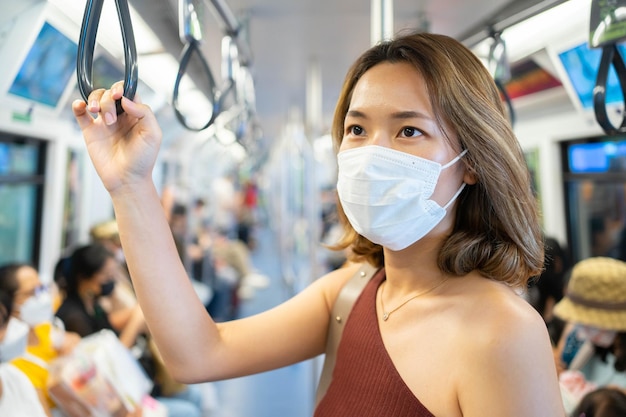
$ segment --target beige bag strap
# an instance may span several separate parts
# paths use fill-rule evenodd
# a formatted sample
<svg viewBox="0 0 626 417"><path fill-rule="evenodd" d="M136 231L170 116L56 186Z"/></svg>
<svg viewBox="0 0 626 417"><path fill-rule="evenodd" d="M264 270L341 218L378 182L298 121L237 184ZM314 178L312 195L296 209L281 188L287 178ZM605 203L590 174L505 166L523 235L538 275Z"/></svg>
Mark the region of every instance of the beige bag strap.
<svg viewBox="0 0 626 417"><path fill-rule="evenodd" d="M327 390L331 380L336 358L336 354L343 330L344 325L353 306L356 300L361 293L365 286L378 269L368 263L364 263L347 283L342 288L333 306L329 323L324 363L317 391L316 400L316 405L320 401L325 394Z"/></svg>

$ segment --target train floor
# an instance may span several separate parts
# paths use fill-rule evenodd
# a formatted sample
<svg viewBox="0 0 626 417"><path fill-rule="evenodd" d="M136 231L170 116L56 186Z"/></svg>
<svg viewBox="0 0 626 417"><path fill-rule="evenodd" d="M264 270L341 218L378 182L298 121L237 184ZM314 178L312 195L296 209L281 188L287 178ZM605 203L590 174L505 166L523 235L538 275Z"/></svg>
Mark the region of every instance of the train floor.
<svg viewBox="0 0 626 417"><path fill-rule="evenodd" d="M279 416L300 417L310 417L312 413L318 373L315 369L320 369L320 358L276 370L255 375L205 384L201 386L207 408L206 417L275 417ZM269 278L269 285L254 289L254 293L241 300L238 316L245 317L269 309L290 297L290 291L282 278L278 244L275 235L268 229L259 229L255 231L256 247L251 253L252 264L256 272Z"/></svg>

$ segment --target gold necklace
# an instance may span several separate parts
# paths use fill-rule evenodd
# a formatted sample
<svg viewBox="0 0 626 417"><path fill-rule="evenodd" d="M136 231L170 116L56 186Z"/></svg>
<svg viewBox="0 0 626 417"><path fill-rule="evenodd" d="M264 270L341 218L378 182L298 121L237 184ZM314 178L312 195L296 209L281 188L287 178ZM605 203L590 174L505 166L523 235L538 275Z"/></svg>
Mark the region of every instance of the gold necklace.
<svg viewBox="0 0 626 417"><path fill-rule="evenodd" d="M383 313L382 317L383 321L387 321L390 315L414 299L429 293L433 291L437 288L444 284L448 279L447 277L440 282L431 288L425 291L412 296L406 300L396 307L389 311L386 311L384 306L383 297L384 291L384 287L387 281L386 280L382 283L380 301L381 305L381 309Z"/></svg>

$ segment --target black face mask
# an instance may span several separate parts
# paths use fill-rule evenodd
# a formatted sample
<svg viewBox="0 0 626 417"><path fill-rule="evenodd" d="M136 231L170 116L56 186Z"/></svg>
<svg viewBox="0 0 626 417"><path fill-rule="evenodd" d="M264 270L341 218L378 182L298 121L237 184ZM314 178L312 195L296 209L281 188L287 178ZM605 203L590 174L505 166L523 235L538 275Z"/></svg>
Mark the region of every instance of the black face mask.
<svg viewBox="0 0 626 417"><path fill-rule="evenodd" d="M100 285L100 296L106 296L111 295L114 289L115 285L115 281L112 280Z"/></svg>

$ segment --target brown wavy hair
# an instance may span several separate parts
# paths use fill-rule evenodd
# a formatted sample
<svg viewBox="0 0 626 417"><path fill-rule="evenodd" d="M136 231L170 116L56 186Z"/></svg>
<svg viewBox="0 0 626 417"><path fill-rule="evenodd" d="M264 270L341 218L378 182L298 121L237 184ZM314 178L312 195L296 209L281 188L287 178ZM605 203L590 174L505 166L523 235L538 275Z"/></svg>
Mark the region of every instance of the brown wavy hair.
<svg viewBox="0 0 626 417"><path fill-rule="evenodd" d="M477 183L466 187L459 197L454 229L440 249L437 263L442 271L461 276L477 269L485 277L517 286L525 286L529 278L541 274L544 258L542 237L537 202L532 192L529 173L518 141L507 118L498 89L485 67L470 50L454 39L443 35L423 33L411 33L378 44L360 56L347 73L335 111L332 129L334 147L337 152L344 134L344 122L356 84L366 71L383 62L411 64L424 79L436 120L448 140L456 134L462 148L468 151L462 160L477 179ZM357 233L348 222L339 203L338 210L344 226L344 235L334 248L339 249L351 248L351 260L368 262L381 267L384 261L382 248Z"/></svg>

